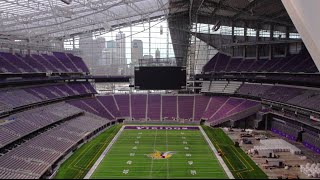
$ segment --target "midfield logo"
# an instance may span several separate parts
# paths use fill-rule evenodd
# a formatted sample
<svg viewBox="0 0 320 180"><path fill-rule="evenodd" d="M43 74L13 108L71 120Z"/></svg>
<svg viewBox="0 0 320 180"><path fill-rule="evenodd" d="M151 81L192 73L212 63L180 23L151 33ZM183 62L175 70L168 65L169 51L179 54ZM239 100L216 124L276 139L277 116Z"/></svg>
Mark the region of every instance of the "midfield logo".
<svg viewBox="0 0 320 180"><path fill-rule="evenodd" d="M171 156L175 153L171 151L164 152L156 151L155 152L150 154L146 154L149 158L156 159L167 159L171 157L173 157Z"/></svg>

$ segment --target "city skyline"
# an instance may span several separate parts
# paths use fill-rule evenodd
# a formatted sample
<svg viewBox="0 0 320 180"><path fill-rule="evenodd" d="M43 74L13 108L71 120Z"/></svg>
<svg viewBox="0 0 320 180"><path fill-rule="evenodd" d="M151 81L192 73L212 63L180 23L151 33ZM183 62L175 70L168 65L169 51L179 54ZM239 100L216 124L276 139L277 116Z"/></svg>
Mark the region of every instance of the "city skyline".
<svg viewBox="0 0 320 180"><path fill-rule="evenodd" d="M156 48L157 49L161 50L160 57L161 58L174 57L174 53L170 33L168 26L167 21L157 21L155 22L150 22L150 30L149 28L149 23L143 23L135 25L131 27L125 27L118 30L109 32L105 34L95 36L94 38L103 37L107 40L105 41L115 40L116 36L119 32L122 32L126 35L122 38L125 38L126 48L126 52L127 64L130 64L132 60L131 61L132 40L141 40L143 43L143 55L155 55Z"/></svg>
<svg viewBox="0 0 320 180"><path fill-rule="evenodd" d="M133 74L133 67L139 65L139 59L152 58L161 58L174 57L174 53L169 30L166 21L159 21L157 22L143 23L129 27L126 27L103 34L92 34L91 38L88 34L82 36L78 36L75 40L79 43L79 48L82 54L82 57L94 74L126 75Z"/></svg>
<svg viewBox="0 0 320 180"><path fill-rule="evenodd" d="M138 64L138 60L140 59L144 59L148 58L149 59L154 57L157 58L161 58L160 56L161 52L158 47L155 51L155 56L154 56L151 54L143 54L143 41L139 39L134 39L132 40L131 51L131 63L135 65ZM123 52L122 48L125 48L125 46L119 47L115 44L117 44L115 40L109 40L111 41L106 41L106 48L103 50L105 54L108 54L101 58L107 58L106 61L105 65L113 64L117 64L117 62L114 62L118 59L120 62L120 58L119 55L115 55L116 52ZM127 62L127 65L131 64ZM126 34L122 33L120 34L124 34L124 35ZM126 55L128 54L127 52ZM107 63L110 62L112 63Z"/></svg>

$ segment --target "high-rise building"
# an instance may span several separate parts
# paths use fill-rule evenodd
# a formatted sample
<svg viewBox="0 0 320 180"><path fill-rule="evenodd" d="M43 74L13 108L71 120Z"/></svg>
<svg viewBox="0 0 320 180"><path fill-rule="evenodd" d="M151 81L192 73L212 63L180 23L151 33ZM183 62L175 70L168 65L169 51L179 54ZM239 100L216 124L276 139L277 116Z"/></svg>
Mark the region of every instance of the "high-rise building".
<svg viewBox="0 0 320 180"><path fill-rule="evenodd" d="M116 46L116 42L115 40L112 40L105 42L106 48L103 49L102 54L102 58L101 63L100 65L95 67L92 72L96 75L121 75L121 71L123 71L123 69L119 64L119 60L120 59L116 58L116 53L117 49Z"/></svg>
<svg viewBox="0 0 320 180"><path fill-rule="evenodd" d="M118 70L118 75L125 75L127 71L127 67L126 52L125 34L122 32L120 30L118 34L116 34L116 53L115 60L113 63L113 67Z"/></svg>
<svg viewBox="0 0 320 180"><path fill-rule="evenodd" d="M126 57L125 34L123 32L119 31L119 32L116 36L116 57L115 57L117 62L112 63L115 64L122 66L125 66L127 64Z"/></svg>
<svg viewBox="0 0 320 180"><path fill-rule="evenodd" d="M84 35L80 35L79 44L79 49L81 50L82 54L81 56L89 68L93 68L93 67L98 65L101 64L102 52L102 51L105 47L105 38L101 37L98 38L94 40L92 36L92 34L82 34Z"/></svg>
<svg viewBox="0 0 320 180"><path fill-rule="evenodd" d="M92 51L94 60L93 58L94 64L95 66L104 65L106 64L105 59L103 59L103 49L105 49L105 38L103 37L99 37L95 39L93 43L94 43Z"/></svg>
<svg viewBox="0 0 320 180"><path fill-rule="evenodd" d="M111 65L115 64L116 58L115 59L116 53L116 42L113 40L109 41L106 42L106 47L103 51L102 58L104 59L105 65Z"/></svg>
<svg viewBox="0 0 320 180"><path fill-rule="evenodd" d="M158 59L160 58L160 51L157 47L155 54L155 58Z"/></svg>
<svg viewBox="0 0 320 180"><path fill-rule="evenodd" d="M134 63L134 65L138 64L138 60L143 58L143 42L140 40L135 39L132 41L131 50L131 60L133 65Z"/></svg>
<svg viewBox="0 0 320 180"><path fill-rule="evenodd" d="M81 35L80 34L79 43L79 48L82 54L81 56L84 61L89 68L92 67L93 64L92 59L93 59L92 56L94 56L90 52L92 48L93 41L92 37L87 37L91 35L85 34Z"/></svg>
<svg viewBox="0 0 320 180"><path fill-rule="evenodd" d="M115 48L116 46L116 42L113 40L109 40L111 41L107 41L106 44L106 48Z"/></svg>

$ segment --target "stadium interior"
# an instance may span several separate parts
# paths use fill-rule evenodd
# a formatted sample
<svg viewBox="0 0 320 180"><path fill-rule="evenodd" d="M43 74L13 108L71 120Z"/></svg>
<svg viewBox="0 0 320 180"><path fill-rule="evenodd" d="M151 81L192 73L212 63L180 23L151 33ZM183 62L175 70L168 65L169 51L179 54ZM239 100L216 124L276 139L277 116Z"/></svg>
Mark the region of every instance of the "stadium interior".
<svg viewBox="0 0 320 180"><path fill-rule="evenodd" d="M27 179L150 178L194 178L277 179L320 178L320 27L316 20L319 13L320 1L315 0L123 0L0 0L0 179Z"/></svg>

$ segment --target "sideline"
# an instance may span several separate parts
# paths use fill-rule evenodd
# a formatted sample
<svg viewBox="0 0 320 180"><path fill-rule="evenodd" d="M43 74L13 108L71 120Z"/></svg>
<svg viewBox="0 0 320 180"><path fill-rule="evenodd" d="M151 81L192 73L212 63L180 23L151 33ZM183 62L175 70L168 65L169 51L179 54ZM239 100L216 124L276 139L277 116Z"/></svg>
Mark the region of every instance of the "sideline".
<svg viewBox="0 0 320 180"><path fill-rule="evenodd" d="M122 126L118 133L116 135L112 140L107 147L103 152L101 155L89 171L84 178L85 179L90 179L90 177L91 177L93 173L96 169L107 154L108 152L111 148L122 132L124 130L125 126Z"/></svg>
<svg viewBox="0 0 320 180"><path fill-rule="evenodd" d="M199 128L202 134L206 140L212 150L220 163L226 173L230 180L231 179L235 179L231 172L221 157L218 153L214 146L210 140L207 135L204 131L200 125Z"/></svg>

